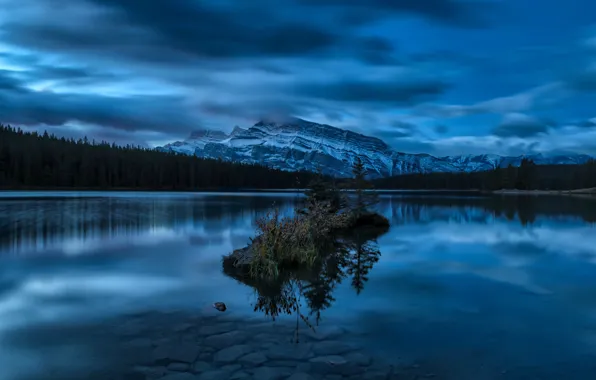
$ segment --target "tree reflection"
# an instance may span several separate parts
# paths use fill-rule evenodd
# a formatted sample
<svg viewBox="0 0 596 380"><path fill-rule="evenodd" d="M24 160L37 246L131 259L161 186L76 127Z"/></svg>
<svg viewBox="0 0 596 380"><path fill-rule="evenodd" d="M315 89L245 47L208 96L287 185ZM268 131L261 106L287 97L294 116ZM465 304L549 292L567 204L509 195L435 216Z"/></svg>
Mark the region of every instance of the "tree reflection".
<svg viewBox="0 0 596 380"><path fill-rule="evenodd" d="M322 312L332 306L335 301L333 294L336 288L341 284L344 279L351 279L351 285L358 295L362 292L368 279L369 272L379 260L381 254L376 240L384 231L370 231L346 236L337 237L333 242L333 248L311 266L307 268L288 268L280 272L276 278L255 278L250 276L247 271L234 268L224 268L224 273L247 285L251 286L255 291L254 311L262 313L273 320L283 315L296 315L295 341L299 341L300 321L314 331L321 321Z"/></svg>

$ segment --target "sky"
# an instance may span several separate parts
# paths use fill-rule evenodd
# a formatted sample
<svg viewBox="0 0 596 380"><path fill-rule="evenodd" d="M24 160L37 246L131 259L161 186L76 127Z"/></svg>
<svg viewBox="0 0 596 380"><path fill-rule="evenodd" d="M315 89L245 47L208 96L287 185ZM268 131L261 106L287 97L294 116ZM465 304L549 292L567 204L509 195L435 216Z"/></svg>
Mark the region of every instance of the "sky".
<svg viewBox="0 0 596 380"><path fill-rule="evenodd" d="M218 129L230 132L234 126L249 127L264 117L293 116L378 137L399 151L440 155L453 154L596 153L596 2L589 0L323 0L0 0L0 111L0 121L29 130L46 131L64 136L155 146L186 138L195 129Z"/></svg>

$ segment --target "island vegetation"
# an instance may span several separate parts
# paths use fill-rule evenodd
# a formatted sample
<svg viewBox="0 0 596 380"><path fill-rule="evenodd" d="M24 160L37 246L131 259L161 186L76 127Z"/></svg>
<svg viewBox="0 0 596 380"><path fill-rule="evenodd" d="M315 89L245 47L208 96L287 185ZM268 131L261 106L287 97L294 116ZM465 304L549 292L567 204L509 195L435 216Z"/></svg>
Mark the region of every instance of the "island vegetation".
<svg viewBox="0 0 596 380"><path fill-rule="evenodd" d="M374 207L378 201L378 197L371 184L366 178L366 172L362 162L358 157L353 164L353 179L338 182L328 181L321 174L311 182L305 193L306 197L304 204L298 208L289 216L281 216L278 208L257 220L257 234L248 246L235 251L223 259L224 266L242 268L253 277L275 278L286 268L311 267L328 255L335 253L338 242L345 236L366 233L380 234L386 232L389 227L388 219L374 211Z"/></svg>

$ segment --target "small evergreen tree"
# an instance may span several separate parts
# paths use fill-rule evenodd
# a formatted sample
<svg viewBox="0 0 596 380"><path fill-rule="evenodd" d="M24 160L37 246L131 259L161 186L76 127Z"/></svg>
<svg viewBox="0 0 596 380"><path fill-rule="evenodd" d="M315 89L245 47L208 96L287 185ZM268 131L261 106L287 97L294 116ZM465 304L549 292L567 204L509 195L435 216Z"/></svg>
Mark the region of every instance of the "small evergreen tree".
<svg viewBox="0 0 596 380"><path fill-rule="evenodd" d="M352 210L356 219L369 211L367 210L378 203L378 194L373 190L374 188L371 182L366 179L366 170L360 157L356 157L352 167L353 178L352 179L352 189L355 191L354 202Z"/></svg>
<svg viewBox="0 0 596 380"><path fill-rule="evenodd" d="M305 190L306 202L306 210L302 210L302 213L308 214L310 210L312 210L316 207L324 204L328 209L329 213L335 214L345 207L346 203L343 195L338 188L335 182L330 180L327 180L320 171L319 171L315 177L309 184L308 188Z"/></svg>

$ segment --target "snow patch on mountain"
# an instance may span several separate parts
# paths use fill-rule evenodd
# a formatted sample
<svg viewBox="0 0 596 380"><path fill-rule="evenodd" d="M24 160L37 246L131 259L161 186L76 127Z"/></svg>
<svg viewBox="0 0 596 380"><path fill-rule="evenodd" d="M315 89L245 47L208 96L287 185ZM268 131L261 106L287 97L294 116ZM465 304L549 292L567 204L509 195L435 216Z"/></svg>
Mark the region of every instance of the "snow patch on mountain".
<svg viewBox="0 0 596 380"><path fill-rule="evenodd" d="M172 143L158 149L164 151L171 151L206 158L212 158L251 164L260 164L279 169L291 171L303 170L314 171L319 170L326 174L341 177L350 176L352 163L357 156L361 158L370 176L374 178L405 174L441 172L472 172L490 170L498 167L519 166L523 158L528 158L539 164L582 164L593 157L585 155L557 155L547 156L539 154L510 157L491 154L436 157L426 154L409 154L395 151L380 139L331 126L294 118L283 120L263 120L247 129L235 127L230 134L214 130L201 130L193 132L186 140Z"/></svg>

